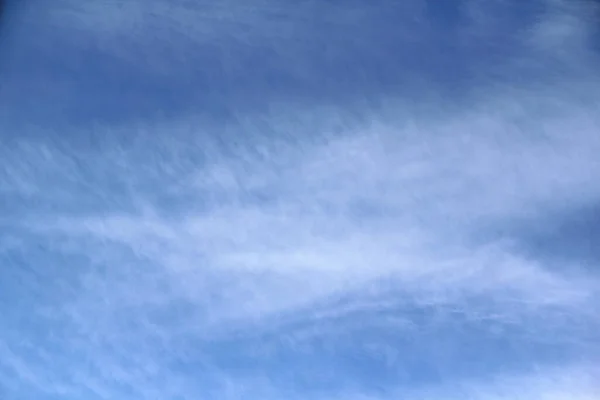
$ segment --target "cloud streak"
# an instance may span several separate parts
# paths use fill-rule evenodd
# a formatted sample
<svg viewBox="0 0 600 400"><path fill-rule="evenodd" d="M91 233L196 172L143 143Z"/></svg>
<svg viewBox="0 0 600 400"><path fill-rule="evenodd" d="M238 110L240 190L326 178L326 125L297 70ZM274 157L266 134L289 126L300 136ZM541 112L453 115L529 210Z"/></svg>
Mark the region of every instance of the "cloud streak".
<svg viewBox="0 0 600 400"><path fill-rule="evenodd" d="M537 68L536 59L550 59L573 67L557 80L550 74L528 84L476 86L450 104L444 96L416 101L405 93L380 93L377 104L365 101L357 113L353 99L347 103L302 102L287 91L284 103L259 111L241 108L226 121L183 112L155 123L137 119L121 125L103 124L82 133L80 128L13 141L2 148L0 192L5 199L1 256L6 267L0 275L0 305L4 321L0 330L0 388L10 397L121 399L217 397L221 398L466 399L591 399L598 395L597 376L600 283L596 269L584 268L576 257L549 264L545 255L522 252L522 229L596 204L600 199L600 109L599 84L591 75L592 56L585 53L588 30L579 13L560 2L542 2L553 12L531 25L520 53L509 60L516 72ZM117 34L146 43L134 23L156 7L188 35L207 41L214 37L194 30L181 21L180 4L156 1L143 9L134 3L118 13L125 23L106 18L118 3L94 11L66 2L49 13L63 17L62 30L82 29L102 41ZM256 7L243 14L252 27L279 8ZM484 27L474 24L457 33L456 40L486 34ZM475 21L483 3L466 1L469 18ZM362 18L356 8L347 8L344 19ZM108 52L124 50L109 40ZM435 93L433 82L423 89ZM77 140L82 134L93 143Z"/></svg>

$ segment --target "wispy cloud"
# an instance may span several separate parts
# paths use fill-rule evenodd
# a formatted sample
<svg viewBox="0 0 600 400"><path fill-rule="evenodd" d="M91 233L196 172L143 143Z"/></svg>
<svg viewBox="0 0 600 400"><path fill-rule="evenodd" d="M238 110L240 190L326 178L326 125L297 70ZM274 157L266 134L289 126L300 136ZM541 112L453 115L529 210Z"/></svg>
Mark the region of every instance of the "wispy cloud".
<svg viewBox="0 0 600 400"><path fill-rule="evenodd" d="M596 271L580 268L576 258L548 266L542 255L525 254L520 247L519 227L574 211L600 201L600 83L591 79L590 58L582 57L588 28L576 9L562 10L563 2L551 2L550 14L532 25L524 44L526 51L510 61L516 65L535 65L527 51L564 61L575 56L589 72L535 83L476 87L453 105L441 98L413 104L403 93L385 93L356 112L354 106L300 103L291 96L282 104L260 112L241 110L225 122L182 113L173 119L94 128L95 145L75 144L73 132L65 132L67 139L29 139L2 148L0 193L8 200L0 223L11 236L0 247L8 268L0 285L1 301L17 301L0 332L0 384L11 396L24 393L16 380L36 394L66 398L196 398L200 395L222 398L467 399L590 399L598 397L595 362L600 358L600 345L595 334L600 326L600 282ZM118 23L82 5L57 9L68 29L88 27L89 18ZM126 20L119 29L94 24L93 35L133 35L130 22L151 11L133 3L118 15ZM177 6L154 0L149 7L157 7L183 29ZM468 2L470 19L480 14L482 3ZM581 44L569 50L558 45L559 39ZM268 7L249 10L251 15L278 11ZM476 36L477 23L459 34ZM117 11L116 4L103 6L102 11Z"/></svg>
<svg viewBox="0 0 600 400"><path fill-rule="evenodd" d="M50 216L25 222L26 227L48 239L52 251L76 257L64 273L78 275L77 289L59 310L50 306L52 315L80 332L79 341L94 356L104 346L125 346L139 339L141 347L130 356L130 350L98 358L98 368L125 368L122 363L144 364L158 362L143 343L162 343L166 351L184 338L210 342L231 337L254 337L272 332L292 339L298 345L337 335L338 330L356 330L346 319L370 314L392 313L378 321L399 335L418 335L421 328L411 315L417 310L433 307L445 318L465 318L492 329L523 331L516 335L526 342L576 346L596 354L591 333L597 326L598 277L545 267L541 261L518 253L511 236L480 235L510 221L518 223L595 201L598 195L595 180L600 174L597 158L596 117L581 104L564 107L552 119L539 117L516 98L512 110L468 111L448 119L383 122L375 119L358 128L311 143L238 149L205 165L198 165L179 183L167 172L178 167L161 160L140 166L123 158L125 168L143 188L146 177L185 205L158 207L140 193L134 195L142 208L136 212L121 211L116 204L92 215ZM544 120L533 134L512 121L520 114L525 125ZM149 385L128 374L123 379L134 385ZM200 150L201 143L187 143L179 145ZM565 136L565 126L581 128ZM376 322L359 317L365 327ZM395 364L402 365L402 356L395 355Z"/></svg>

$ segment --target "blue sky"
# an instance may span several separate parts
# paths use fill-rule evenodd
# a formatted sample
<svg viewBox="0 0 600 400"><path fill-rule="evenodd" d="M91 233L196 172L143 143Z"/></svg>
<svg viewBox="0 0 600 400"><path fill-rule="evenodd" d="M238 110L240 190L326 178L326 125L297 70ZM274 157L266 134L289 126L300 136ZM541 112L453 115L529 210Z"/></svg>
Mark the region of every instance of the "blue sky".
<svg viewBox="0 0 600 400"><path fill-rule="evenodd" d="M142 0L92 2L31 0L8 2L0 38L0 393L1 399L138 399L493 400L509 399L590 400L600 398L600 192L600 80L598 2L557 0L363 1L224 1Z"/></svg>

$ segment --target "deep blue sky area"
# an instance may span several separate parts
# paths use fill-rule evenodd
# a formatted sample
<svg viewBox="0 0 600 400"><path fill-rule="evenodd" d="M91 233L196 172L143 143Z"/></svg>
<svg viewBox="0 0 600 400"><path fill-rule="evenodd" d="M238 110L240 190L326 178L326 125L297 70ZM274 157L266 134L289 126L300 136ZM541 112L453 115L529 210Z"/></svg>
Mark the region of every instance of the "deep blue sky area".
<svg viewBox="0 0 600 400"><path fill-rule="evenodd" d="M85 2L74 0L8 0L0 17L0 399L133 400L153 399L368 400L588 400L600 397L600 43L600 3L593 1L545 0L358 0L248 1L124 0Z"/></svg>
<svg viewBox="0 0 600 400"><path fill-rule="evenodd" d="M516 65L515 60L523 50L522 37L548 7L543 1L523 2L493 2L482 11L491 19L481 28L466 9L480 7L461 1L450 4L425 1L391 2L302 2L296 5L236 5L192 4L173 0L138 5L133 26L127 25L127 7L111 6L116 25L122 19L126 32L117 26L112 34L110 19L102 24L100 33L79 24L75 27L60 23L60 9L35 1L14 7L5 19L11 28L3 40L3 96L9 96L10 109L3 107L4 119L26 124L33 117L57 125L120 123L147 118L175 118L182 114L199 113L210 118L227 119L242 110L260 112L271 103L291 98L305 104L364 101L375 102L382 96L405 95L421 102L433 94L460 101L479 85L517 80L528 83L538 77L541 69L550 74L562 66L542 60L525 67ZM224 32L212 40L190 35L172 17L158 13L171 7L181 7L181 13L188 13L191 26L200 31ZM100 25L103 11L100 7L88 13ZM477 30L472 38L468 30ZM48 19L54 12L58 18Z"/></svg>

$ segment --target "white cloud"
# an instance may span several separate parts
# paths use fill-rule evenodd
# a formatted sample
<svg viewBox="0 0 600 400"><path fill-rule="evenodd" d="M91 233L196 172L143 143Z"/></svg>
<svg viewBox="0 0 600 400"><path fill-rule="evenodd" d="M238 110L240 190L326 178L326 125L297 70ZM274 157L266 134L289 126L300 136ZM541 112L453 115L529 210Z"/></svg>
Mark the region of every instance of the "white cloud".
<svg viewBox="0 0 600 400"><path fill-rule="evenodd" d="M453 382L446 385L432 386L414 390L401 388L386 395L376 395L347 393L331 397L337 399L366 400L383 400L400 398L410 400L452 400L456 399L473 400L596 400L600 395L600 387L597 382L598 370L597 366L581 364L579 365L569 365L553 368L542 368L518 375L504 375L479 382L465 381Z"/></svg>
<svg viewBox="0 0 600 400"><path fill-rule="evenodd" d="M301 106L291 101L260 115L242 114L225 129L194 117L145 127L104 128L139 135L130 147L76 150L32 143L3 151L0 166L5 174L0 193L59 205L60 212L34 209L24 220L5 222L12 229L19 226L65 259L65 274L75 276L76 285L56 303L40 305L39 313L72 329L63 344L85 361L45 360L37 368L7 346L0 346L0 365L30 385L76 397L85 387L99 398L114 398L115 385L130 389L139 398L178 396L191 399L198 386L176 375L160 362L182 337L204 342L236 335L242 338L277 329L295 330L296 338L325 336L333 321L347 315L407 307L429 307L483 321L521 327L537 341L582 342L585 349L595 349L586 332L598 324L599 281L594 273L552 268L517 251L513 236L484 234L504 225L524 223L600 200L600 85L584 76L533 88L481 88L468 103L452 107L439 101L424 112L404 99L382 99L380 108L363 109L359 119L341 107ZM597 398L596 369L584 366L463 383L400 393L402 398L495 400L524 398L548 400ZM98 18L102 35L127 35L146 11L134 2L123 7L84 5L58 11L62 23L83 29ZM240 398L254 390L264 398L278 398L277 388L265 376L239 377L202 359L198 361L216 382L223 398ZM558 48L558 40L578 41L586 34L569 19L555 22L555 14L532 31L532 47L551 52ZM401 334L416 328L409 314L381 321ZM208 41L213 36L191 32L192 20L182 23L183 10L159 10L176 18L175 26ZM86 195L94 199L101 211L71 210ZM244 139L224 150L212 136L220 133ZM109 181L126 187L118 196L102 185ZM12 239L0 248L26 247L22 239ZM160 195L168 198L172 205L157 205ZM342 398L371 398L351 392ZM49 367L54 363L65 367L60 373ZM107 18L106 10L117 12L116 19ZM349 328L341 321L336 329Z"/></svg>
<svg viewBox="0 0 600 400"><path fill-rule="evenodd" d="M597 399L600 395L600 388L596 378L599 372L597 367L583 364L584 365L567 366L550 369L541 368L537 371L528 374L511 376L501 376L484 383L471 384L465 383L450 386L445 388L405 397L409 399L457 399L480 400L502 400L506 399L517 400L523 399L540 400L588 400Z"/></svg>
<svg viewBox="0 0 600 400"><path fill-rule="evenodd" d="M478 230L508 221L519 221L595 201L600 195L596 182L600 174L600 139L593 133L600 124L593 105L531 98L509 102L497 100L449 118L440 117L412 123L373 121L322 141L284 148L280 158L277 144L266 149L266 159L252 147L219 159L188 174L188 180L178 183L176 193L187 198L192 206L174 209L176 216L155 209L148 203L144 214L130 214L118 211L106 214L47 221L44 229L67 235L75 246L93 262L112 264L106 275L91 275L122 289L98 292L96 300L117 296L121 306L126 297L136 304L170 300L153 284L142 290L137 276L139 267L149 272L148 279L167 280L171 291L204 309L201 314L216 324L220 320L254 318L297 309L347 290L354 290L382 279L392 279L400 291L429 304L461 303L463 298L479 294L527 305L523 310L538 311L538 307L557 306L575 310L585 306L596 296L597 284L585 277L569 277L515 252L508 237L475 244ZM125 164L138 182L175 168L161 161L138 170L138 165ZM289 127L286 134L302 135L303 126ZM161 179L168 191L170 175L166 172ZM202 143L180 143L201 150ZM512 305L507 313L518 311Z"/></svg>

